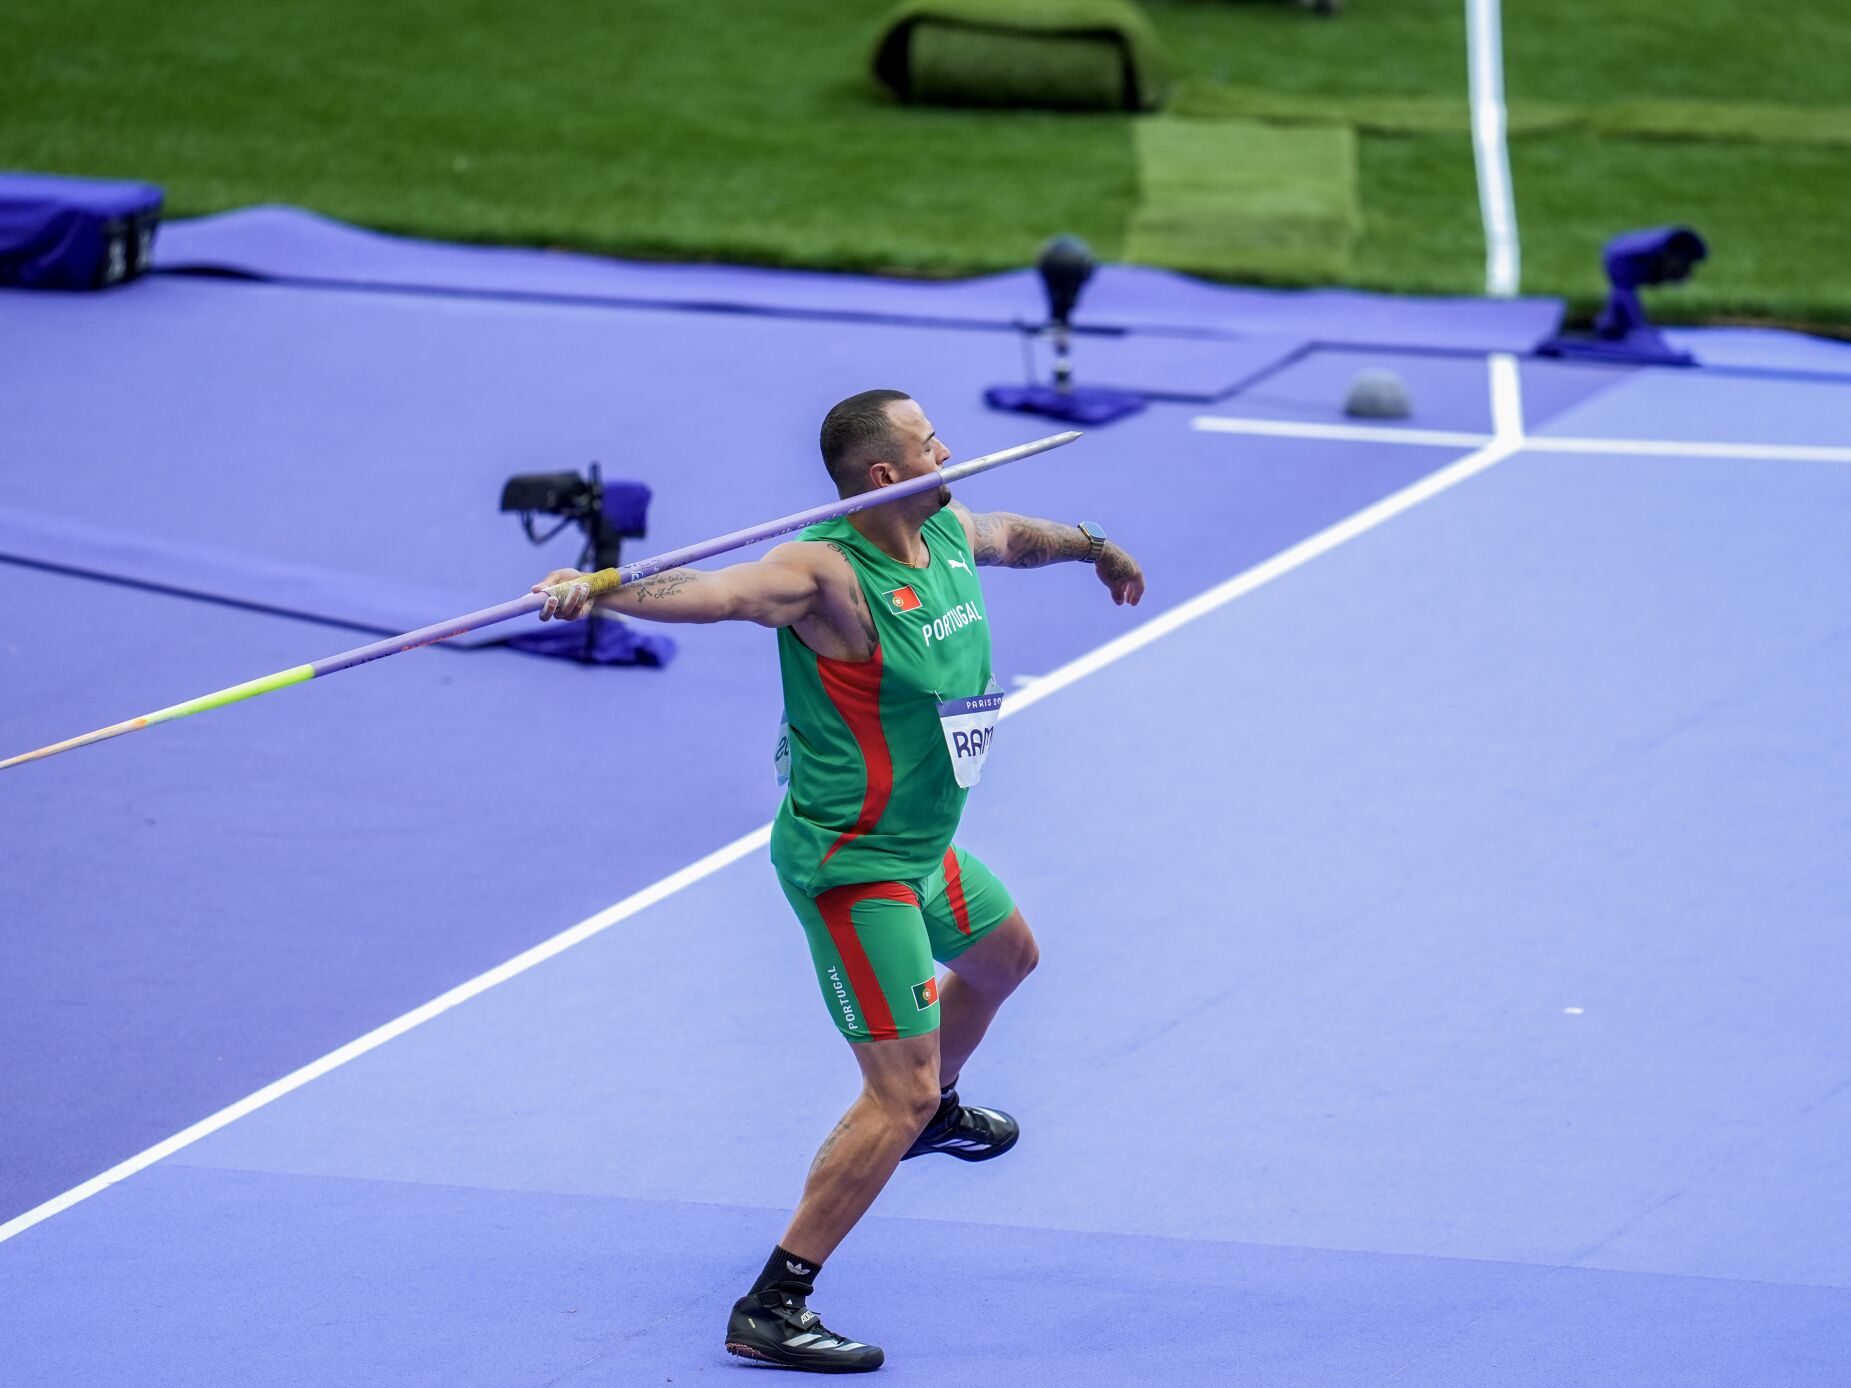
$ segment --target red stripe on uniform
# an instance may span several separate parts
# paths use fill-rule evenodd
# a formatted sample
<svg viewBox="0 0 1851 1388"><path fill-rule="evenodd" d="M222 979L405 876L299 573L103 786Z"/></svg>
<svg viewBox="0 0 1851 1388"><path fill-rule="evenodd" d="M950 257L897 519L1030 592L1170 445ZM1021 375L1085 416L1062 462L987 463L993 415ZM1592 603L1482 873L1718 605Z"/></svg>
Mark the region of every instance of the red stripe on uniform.
<svg viewBox="0 0 1851 1388"><path fill-rule="evenodd" d="M862 901L873 899L898 901L918 905L916 894L902 884L891 882L841 886L822 893L816 901L837 951L842 959L871 1038L877 1040L898 1038L898 1031L878 977L853 925L852 907Z"/></svg>
<svg viewBox="0 0 1851 1388"><path fill-rule="evenodd" d="M871 658L864 662L847 662L817 656L817 667L823 688L854 737L864 761L866 776L863 804L853 827L842 834L824 855L820 862L827 863L834 854L854 839L872 830L886 809L892 791L893 767L880 716L882 649L877 645Z"/></svg>
<svg viewBox="0 0 1851 1388"><path fill-rule="evenodd" d="M953 914L954 921L960 931L967 936L971 934L970 920L955 848L947 849L944 862L947 891L947 899Z"/></svg>

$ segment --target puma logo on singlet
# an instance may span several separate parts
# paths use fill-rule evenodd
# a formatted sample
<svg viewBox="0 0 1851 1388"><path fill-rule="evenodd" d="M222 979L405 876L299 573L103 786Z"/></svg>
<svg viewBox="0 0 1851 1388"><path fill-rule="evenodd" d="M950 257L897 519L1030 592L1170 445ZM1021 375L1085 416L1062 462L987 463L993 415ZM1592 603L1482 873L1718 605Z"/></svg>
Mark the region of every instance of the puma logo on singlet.
<svg viewBox="0 0 1851 1388"><path fill-rule="evenodd" d="M956 558L949 558L948 563L950 567L963 570L969 573L970 571L967 565L962 561Z"/></svg>

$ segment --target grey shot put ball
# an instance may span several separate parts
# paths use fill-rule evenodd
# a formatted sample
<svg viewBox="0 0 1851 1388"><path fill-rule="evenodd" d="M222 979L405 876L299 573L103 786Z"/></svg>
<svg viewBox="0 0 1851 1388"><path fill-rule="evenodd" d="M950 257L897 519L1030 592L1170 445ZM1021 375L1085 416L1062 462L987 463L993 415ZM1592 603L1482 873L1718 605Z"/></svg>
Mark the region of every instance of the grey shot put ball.
<svg viewBox="0 0 1851 1388"><path fill-rule="evenodd" d="M1357 373L1350 386L1344 405L1345 413L1354 417L1388 419L1406 419L1411 413L1411 403L1405 382L1396 372L1383 368L1367 368Z"/></svg>

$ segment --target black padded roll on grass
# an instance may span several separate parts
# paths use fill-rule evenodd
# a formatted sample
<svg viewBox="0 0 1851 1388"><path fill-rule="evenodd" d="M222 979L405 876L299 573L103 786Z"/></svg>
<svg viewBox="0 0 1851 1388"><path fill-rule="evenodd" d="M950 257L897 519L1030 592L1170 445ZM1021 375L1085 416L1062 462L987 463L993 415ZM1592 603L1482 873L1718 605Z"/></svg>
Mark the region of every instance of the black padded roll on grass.
<svg viewBox="0 0 1851 1388"><path fill-rule="evenodd" d="M1081 110L1155 110L1169 90L1170 64L1144 14L1129 0L909 0L885 21L875 47L873 66L876 79L903 101L924 104Z"/></svg>

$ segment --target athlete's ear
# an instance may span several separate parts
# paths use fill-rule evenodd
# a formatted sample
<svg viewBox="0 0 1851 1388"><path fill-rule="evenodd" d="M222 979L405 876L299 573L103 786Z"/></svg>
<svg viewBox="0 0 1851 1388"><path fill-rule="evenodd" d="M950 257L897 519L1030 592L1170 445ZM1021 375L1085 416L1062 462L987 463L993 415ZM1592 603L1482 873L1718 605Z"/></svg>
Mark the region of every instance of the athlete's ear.
<svg viewBox="0 0 1851 1388"><path fill-rule="evenodd" d="M877 488L893 485L900 480L897 469L890 463L883 461L871 464L869 468L869 478Z"/></svg>

